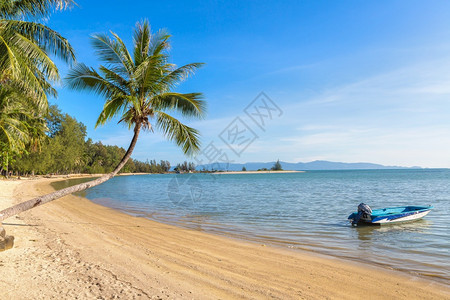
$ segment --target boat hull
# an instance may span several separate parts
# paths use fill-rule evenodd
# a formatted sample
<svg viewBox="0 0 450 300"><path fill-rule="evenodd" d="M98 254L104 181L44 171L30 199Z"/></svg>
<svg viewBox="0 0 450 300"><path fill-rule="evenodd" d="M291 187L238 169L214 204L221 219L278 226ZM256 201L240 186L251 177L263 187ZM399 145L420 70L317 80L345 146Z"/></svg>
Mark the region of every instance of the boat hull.
<svg viewBox="0 0 450 300"><path fill-rule="evenodd" d="M406 206L404 207L397 207L381 209L373 210L371 215L363 213L358 223L359 224L370 224L377 225L392 224L396 223L413 221L421 219L429 213L433 207L431 206ZM349 220L353 221L358 213L356 212L351 214L348 218Z"/></svg>

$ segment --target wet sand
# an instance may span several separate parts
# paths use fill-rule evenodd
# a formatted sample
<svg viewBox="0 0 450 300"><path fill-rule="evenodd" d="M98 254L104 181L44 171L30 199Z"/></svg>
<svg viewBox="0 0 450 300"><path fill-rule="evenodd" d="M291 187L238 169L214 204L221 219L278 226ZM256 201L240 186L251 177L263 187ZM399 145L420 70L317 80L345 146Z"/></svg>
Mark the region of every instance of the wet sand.
<svg viewBox="0 0 450 300"><path fill-rule="evenodd" d="M96 298L149 299L222 299L238 298L261 299L266 298L289 299L359 299L364 296L373 299L450 299L450 289L448 285L372 266L309 253L231 239L198 231L180 228L129 215L95 204L84 198L68 196L6 220L3 224L8 234L15 236L15 248L0 253L0 286L2 299L30 299L69 298L90 299ZM0 209L6 208L10 205L53 190L49 183L58 179L38 179L40 180L0 181Z"/></svg>

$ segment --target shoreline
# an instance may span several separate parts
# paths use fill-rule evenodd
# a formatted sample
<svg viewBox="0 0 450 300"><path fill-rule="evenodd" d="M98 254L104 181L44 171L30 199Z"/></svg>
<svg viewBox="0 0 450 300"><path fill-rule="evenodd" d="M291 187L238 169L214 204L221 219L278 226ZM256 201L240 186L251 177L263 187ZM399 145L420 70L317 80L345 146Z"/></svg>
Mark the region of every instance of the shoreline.
<svg viewBox="0 0 450 300"><path fill-rule="evenodd" d="M88 200L94 203L134 217L146 218L157 223L174 226L181 229L185 229L198 230L206 233L231 239L263 245L268 245L283 249L290 249L293 251L298 251L325 256L361 264L368 265L384 269L389 269L428 280L435 281L450 286L450 281L448 277L433 273L433 271L425 270L417 270L405 268L400 264L394 265L381 261L366 258L368 257L353 256L336 252L330 251L330 248L322 247L317 247L317 244L312 241L303 243L299 243L289 244L289 242L271 237L262 238L256 234L249 234L249 232L233 230L229 231L229 227L219 227L208 228L196 223L192 223L186 220L182 221L178 218L163 216L158 216L159 214L148 213L144 210L139 210L139 208L128 209L117 205L113 200L113 202L97 200ZM220 223L207 223L210 225L220 225ZM84 178L87 176L83 176L79 178Z"/></svg>
<svg viewBox="0 0 450 300"><path fill-rule="evenodd" d="M275 174L280 173L278 174L291 173L303 173L306 171L293 171L289 170L275 171L268 170L266 171L229 171L217 172L207 173L210 174L218 175L227 174Z"/></svg>
<svg viewBox="0 0 450 300"><path fill-rule="evenodd" d="M369 293L376 298L419 298L440 299L450 297L450 290L448 286L429 280L364 264L325 256L258 244L164 224L144 218L134 217L94 203L84 198L71 195L6 220L4 224L7 233L16 237L14 248L0 254L2 263L0 287L9 292L8 297L29 299L66 294L106 297L121 294L125 297L148 299L153 296L175 298L259 298L272 296L276 298L360 298L358 291ZM0 180L2 208L9 206L3 198L9 194L22 201L34 196L51 191L50 183L65 178L16 181L6 185ZM24 289L31 285L42 289Z"/></svg>

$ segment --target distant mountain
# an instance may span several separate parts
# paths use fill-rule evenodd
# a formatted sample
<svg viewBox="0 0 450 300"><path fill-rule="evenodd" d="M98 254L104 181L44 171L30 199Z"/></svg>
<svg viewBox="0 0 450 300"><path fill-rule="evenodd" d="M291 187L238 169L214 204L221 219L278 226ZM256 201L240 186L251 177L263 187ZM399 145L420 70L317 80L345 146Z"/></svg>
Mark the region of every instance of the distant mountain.
<svg viewBox="0 0 450 300"><path fill-rule="evenodd" d="M315 161L304 163L301 162L297 163L280 162L284 170L352 170L375 169L411 169L406 167L392 166L386 166L378 164L368 163L360 162L362 163L352 163L334 162L317 160ZM211 170L213 169L218 170L241 171L244 166L248 171L261 169L265 168L270 170L276 162L248 162L250 163L236 164L232 163L228 165L224 163L216 163L197 166L196 170L203 170L201 169ZM410 167L416 169L421 167Z"/></svg>

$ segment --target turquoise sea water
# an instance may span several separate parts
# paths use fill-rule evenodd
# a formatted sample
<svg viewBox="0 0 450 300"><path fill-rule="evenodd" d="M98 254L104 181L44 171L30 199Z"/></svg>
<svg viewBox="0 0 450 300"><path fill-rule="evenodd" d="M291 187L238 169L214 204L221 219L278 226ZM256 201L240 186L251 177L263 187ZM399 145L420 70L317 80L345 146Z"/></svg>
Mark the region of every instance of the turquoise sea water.
<svg viewBox="0 0 450 300"><path fill-rule="evenodd" d="M450 284L450 170L420 170L309 171L304 173L272 174L190 174L140 175L118 177L87 191L82 195L93 201L135 215L179 226L297 249L304 249L384 266L431 278ZM377 227L351 227L347 220L348 215L357 209L359 202L364 202L375 208L409 205L434 205L434 210L421 221Z"/></svg>

